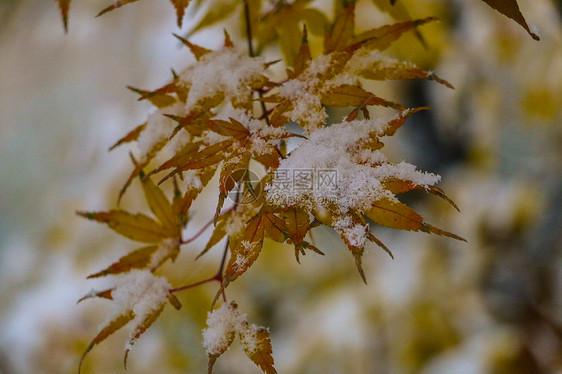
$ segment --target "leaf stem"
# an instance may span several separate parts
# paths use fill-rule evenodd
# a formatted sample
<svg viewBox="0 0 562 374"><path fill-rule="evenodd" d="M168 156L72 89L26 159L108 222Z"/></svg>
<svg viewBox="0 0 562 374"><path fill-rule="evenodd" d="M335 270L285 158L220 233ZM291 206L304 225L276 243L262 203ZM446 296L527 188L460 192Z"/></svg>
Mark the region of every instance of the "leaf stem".
<svg viewBox="0 0 562 374"><path fill-rule="evenodd" d="M180 242L181 245L190 243L191 242L197 239L210 225L214 223L214 219L213 219L208 222L195 234L190 238L185 240L182 239ZM221 213L224 214L234 209L234 207L231 207Z"/></svg>
<svg viewBox="0 0 562 374"><path fill-rule="evenodd" d="M180 243L181 245L190 243L191 242L197 239L213 222L213 220L212 220L207 223L195 234L190 238L185 240L181 240Z"/></svg>
<svg viewBox="0 0 562 374"><path fill-rule="evenodd" d="M244 8L244 13L246 25L246 34L248 47L249 57L255 57L255 53L253 45L253 40L251 22L250 12L250 8L248 0L243 0ZM260 101L261 108L263 113L262 117L264 118L268 126L270 126L269 116L264 102ZM263 97L263 90L258 88L257 92L260 99L264 98Z"/></svg>
<svg viewBox="0 0 562 374"><path fill-rule="evenodd" d="M212 281L218 281L222 283L222 279L219 279L216 275L212 277L204 280L183 286L178 288L172 289L168 292L173 293L174 293L189 289Z"/></svg>

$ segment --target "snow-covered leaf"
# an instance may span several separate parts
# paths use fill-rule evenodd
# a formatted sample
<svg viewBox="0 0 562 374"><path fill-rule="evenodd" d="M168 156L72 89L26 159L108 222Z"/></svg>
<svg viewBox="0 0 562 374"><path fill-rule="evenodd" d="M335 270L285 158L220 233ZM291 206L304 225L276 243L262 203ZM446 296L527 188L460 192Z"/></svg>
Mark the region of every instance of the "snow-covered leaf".
<svg viewBox="0 0 562 374"><path fill-rule="evenodd" d="M269 331L265 328L254 325L252 325L240 333L241 342L245 353L264 373L271 374L277 373L274 367L274 360L272 354L272 348Z"/></svg>
<svg viewBox="0 0 562 374"><path fill-rule="evenodd" d="M115 332L123 327L136 317L135 316L132 310L128 310L123 314L119 315L112 320L106 325L102 329L91 342L82 356L80 360L78 372L80 373L83 362L87 354L91 351L93 347L101 342L107 338Z"/></svg>
<svg viewBox="0 0 562 374"><path fill-rule="evenodd" d="M124 365L126 369L128 354L131 349L138 339L156 320L162 312L166 304L166 300L158 304L150 311L144 315L142 319L136 325L134 330L132 331L128 341L124 356Z"/></svg>

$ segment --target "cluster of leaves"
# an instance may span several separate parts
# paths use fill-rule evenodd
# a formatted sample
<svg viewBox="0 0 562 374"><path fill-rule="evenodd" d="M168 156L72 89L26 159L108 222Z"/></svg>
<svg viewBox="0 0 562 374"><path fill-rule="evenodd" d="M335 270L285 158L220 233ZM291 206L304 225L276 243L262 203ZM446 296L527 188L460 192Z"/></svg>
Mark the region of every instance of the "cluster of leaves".
<svg viewBox="0 0 562 374"><path fill-rule="evenodd" d="M107 225L116 232L130 239L148 245L135 250L89 278L113 275L118 279L114 288L91 292L83 298L99 297L114 300L118 305L118 311L95 337L82 358L95 346L119 329L130 323L132 327L126 354L139 337L159 316L168 301L179 310L181 306L174 293L190 287L172 288L164 278L154 274L164 262L177 259L182 244L189 243L183 237L191 205L219 169L218 203L212 221L215 225L209 241L199 256L203 255L226 237L225 254L217 275L208 279L221 282L215 301L222 295L226 302L225 288L249 269L260 255L266 237L278 242L293 245L297 260L308 250L323 254L307 237L311 229L321 225L332 227L339 233L351 251L362 279L366 282L361 260L367 240L374 242L392 256L390 250L369 231L368 219L377 224L401 230L419 231L465 240L453 234L430 225L416 212L394 196L417 189L442 197L456 207L434 183L395 171L379 178L380 192L358 205L342 207L335 198L322 204L299 201L289 203L272 200L266 192L275 181L274 172L293 155L286 152L285 139L302 138L302 147L311 142L312 137L326 129L326 107L350 108L342 126L359 126L357 118L363 116L363 125L370 120L369 106L383 106L396 110L397 114L386 122L373 127L355 148L342 150L350 155L377 152L383 147L382 137L394 135L410 115L425 108L407 109L399 104L383 99L362 87L361 80L428 79L452 88L449 82L412 64L387 58L379 54L405 33L436 19L432 18L412 20L401 3L375 1L376 5L402 21L355 34L355 3L337 4L333 22L306 1L280 2L262 12L260 1L243 3L250 47L249 57L243 57L226 32L223 49L212 51L176 35L192 52L197 62L158 89L150 91L130 88L156 106L155 120L150 120L133 129L111 148L148 138L149 146L140 156L119 195L121 197L136 178L140 180L148 206L155 218L121 209L98 212L78 212L81 216ZM269 332L265 329L258 329L259 338L247 355L267 373L274 373ZM275 79L269 69L272 64L257 56L252 45L256 41L258 54L269 44L277 42L285 57L286 77ZM520 23L530 32L514 1L484 1ZM209 373L217 358L230 346L237 331L243 340L249 326L246 321L242 330L233 328L225 332L227 344L218 350L207 349L210 360ZM197 31L222 19L229 12L213 9L212 3L207 13L191 32ZM308 42L308 29L317 34L324 33L323 54L312 57ZM227 197L236 187L253 197L241 204L236 198L232 207L223 209ZM162 172L160 183L169 180L173 181L174 193L171 202L151 177ZM259 165L268 173L256 184L248 178L250 165ZM371 169L392 165L385 161L356 160L357 165ZM189 0L173 0L180 26ZM65 25L70 1L59 0ZM164 149L173 154L166 160L152 167ZM291 123L299 124L304 135L291 132L285 127ZM101 14L136 0L125 0L104 9ZM229 65L230 71L215 70L221 63ZM253 39L251 29L259 30Z"/></svg>

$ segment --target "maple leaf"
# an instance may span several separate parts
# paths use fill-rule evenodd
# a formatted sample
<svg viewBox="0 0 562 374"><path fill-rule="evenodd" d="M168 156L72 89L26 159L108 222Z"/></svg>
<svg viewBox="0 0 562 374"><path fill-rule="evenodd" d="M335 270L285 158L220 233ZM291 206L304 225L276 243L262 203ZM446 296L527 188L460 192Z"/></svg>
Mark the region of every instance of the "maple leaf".
<svg viewBox="0 0 562 374"><path fill-rule="evenodd" d="M71 1L72 0L57 0L61 14L65 33L69 32L68 31L68 15L70 7Z"/></svg>
<svg viewBox="0 0 562 374"><path fill-rule="evenodd" d="M236 302L225 303L219 308L208 313L207 326L202 332L203 336L203 344L206 348L207 355L209 358L208 373L212 374L212 370L217 358L229 349L237 335L246 354L257 366L267 374L275 374L274 361L272 355L272 348L268 330L263 327L248 323L246 316L239 311Z"/></svg>
<svg viewBox="0 0 562 374"><path fill-rule="evenodd" d="M253 218L248 222L242 239L237 246L233 248L230 259L225 269L224 280L220 288L223 289L227 287L229 283L233 281L245 272L257 259L262 248L265 232L265 228L264 224L265 218L262 216L258 216Z"/></svg>
<svg viewBox="0 0 562 374"><path fill-rule="evenodd" d="M92 350L94 346L100 343L107 338L130 322L135 317L133 311L127 311L126 313L118 316L107 324L96 336L90 343L85 351L82 356L80 360L78 371L80 373L83 362L87 354Z"/></svg>
<svg viewBox="0 0 562 374"><path fill-rule="evenodd" d="M539 36L532 32L519 8L518 4L516 0L482 0L492 8L496 10L516 22L524 28L534 40L540 40Z"/></svg>
<svg viewBox="0 0 562 374"><path fill-rule="evenodd" d="M179 40L190 49L197 59L196 63L188 67L178 75L174 73L174 79L169 83L153 91L148 91L130 88L141 94L141 100L148 99L160 109L149 117L146 126L139 126L117 142L115 146L127 142L137 140L144 147L144 154L129 176L119 194L119 200L133 181L148 165L161 150L165 147L183 130L187 131L188 145L191 140L189 136L200 136L205 129L207 121L213 116L212 109L222 104L224 100L229 100L235 108L252 108L252 91L260 89L270 81L263 75L267 65L262 58L247 57L233 46L229 36L225 33L225 47L217 51L212 51L196 45L181 37L176 35ZM204 152L210 153L210 159L189 169L199 168L217 163L221 155L213 153L212 149Z"/></svg>
<svg viewBox="0 0 562 374"><path fill-rule="evenodd" d="M111 274L116 274L129 271L132 269L139 269L147 267L149 265L151 256L159 247L155 245L140 248L122 257L116 262L112 264L107 268L99 272L90 275L86 278L94 278L103 276Z"/></svg>
<svg viewBox="0 0 562 374"><path fill-rule="evenodd" d="M175 215L171 204L165 196L163 191L148 178L144 178L144 173L139 172L146 201L151 211L160 222L157 222L151 218L141 213L133 214L121 209L115 209L104 212L76 212L80 216L106 224L112 229L118 233L130 239L146 243L157 243L165 239L170 238L178 237L179 233Z"/></svg>
<svg viewBox="0 0 562 374"><path fill-rule="evenodd" d="M148 243L157 243L164 239L175 236L176 232L168 229L151 218L141 213L136 214L132 214L126 211L114 209L113 210L102 212L77 212L77 214L86 218L97 221L101 223L105 223L112 229L118 233L130 239L141 242Z"/></svg>
<svg viewBox="0 0 562 374"><path fill-rule="evenodd" d="M183 27L182 26L182 22L185 12L185 10L189 4L190 0L170 0L173 6L175 7L177 16L177 23L179 28ZM117 0L115 3L105 8L98 13L96 17L102 16L104 14L121 7L121 6L138 1L139 0Z"/></svg>
<svg viewBox="0 0 562 374"><path fill-rule="evenodd" d="M280 49L288 66L292 66L298 53L303 37L300 24L304 22L312 33L318 35L322 35L328 22L326 16L318 10L308 6L310 1L304 0L297 0L293 2L280 1L276 3L272 9L261 16L257 25L256 37L258 42L258 54L268 45L277 40L278 40Z"/></svg>
<svg viewBox="0 0 562 374"><path fill-rule="evenodd" d="M398 39L405 33L427 23L437 21L437 18L433 17L427 17L427 18L408 21L387 25L360 33L353 38L349 43L350 46L360 46L363 48L382 51L388 48L392 43Z"/></svg>
<svg viewBox="0 0 562 374"><path fill-rule="evenodd" d="M109 152L110 151L114 149L123 144L124 144L138 140L139 137L142 132L146 128L147 124L146 122L136 127L128 133L109 148Z"/></svg>
<svg viewBox="0 0 562 374"><path fill-rule="evenodd" d="M290 208L285 210L281 213L281 217L283 224L277 224L280 230L286 233L290 243L294 244L295 248L295 255L297 262L300 262L299 257L300 254L305 255L305 248L311 249L315 252L324 255L321 251L314 246L304 240L304 238L310 229L309 216L307 212L300 208Z"/></svg>
<svg viewBox="0 0 562 374"><path fill-rule="evenodd" d="M99 17L106 13L125 5L131 3L138 1L139 0L117 0L115 3L105 8L101 11L98 13L96 17Z"/></svg>
<svg viewBox="0 0 562 374"><path fill-rule="evenodd" d="M431 72L423 70L411 63L389 58L381 54L377 50L371 51L364 49L360 49L349 61L347 68L353 73L367 79L376 80L418 79L428 79L444 85L449 88L454 88L450 83L442 79L435 74Z"/></svg>
<svg viewBox="0 0 562 374"><path fill-rule="evenodd" d="M247 126L231 116L228 121L217 119L211 119L207 121L208 130L205 132L212 132L220 135L222 140L200 149L189 145L159 167L155 172L159 172L171 168L175 169L164 178L165 179L182 171L202 168L214 165L224 161L219 180L219 202L216 209L215 220L219 215L227 195L246 174L251 156L268 168L274 168L278 166L280 156L278 150L269 142L298 135L283 130L264 127L260 122L252 118L242 110L234 110L234 114L242 121L246 122Z"/></svg>
<svg viewBox="0 0 562 374"><path fill-rule="evenodd" d="M355 5L352 1L338 16L335 21L330 32L326 34L324 41L324 54L328 54L334 51L342 49L346 46L353 36L355 25Z"/></svg>
<svg viewBox="0 0 562 374"><path fill-rule="evenodd" d="M165 278L157 277L145 270L133 270L120 276L116 285L112 290L112 299L120 311L105 325L91 342L82 356L79 365L80 373L84 359L94 346L100 343L114 333L130 323L131 328L124 358L125 366L129 351L143 333L154 323L161 313L167 301L177 308L180 304L176 298L169 293L171 287Z"/></svg>
<svg viewBox="0 0 562 374"><path fill-rule="evenodd" d="M324 37L324 54L311 60L305 27L293 70L288 70L289 79L280 85L278 93L266 97L261 101L277 104L269 120L273 127L280 127L291 121L295 121L309 133L323 126L327 117L323 106L347 107L352 106L359 108L368 116L367 105L380 105L400 110L405 110L401 105L385 100L363 89L356 77L361 76L368 79L406 79L421 78L432 79L447 86L453 87L448 83L432 73L421 70L412 65L396 61L390 67L381 56L369 52L385 49L405 32L436 19L434 18L415 20L379 27L354 36L355 5L351 3L337 16L331 29Z"/></svg>
<svg viewBox="0 0 562 374"><path fill-rule="evenodd" d="M194 0L191 9L199 14L204 12L203 16L192 17L198 20L197 22L192 25L185 35L186 38L200 31L205 28L212 26L219 22L224 20L230 16L234 12L238 9L241 2L237 0ZM206 5L202 11L198 12L204 3Z"/></svg>
<svg viewBox="0 0 562 374"><path fill-rule="evenodd" d="M267 189L267 203L286 211L280 215L284 219L290 239L297 244L310 229L307 211L312 213L318 221L335 229L346 243L355 259L358 270L364 281L366 280L361 264L361 259L367 240L373 241L392 256L387 247L369 232L367 224L362 214L381 225L401 230L418 231L440 235L462 240L459 236L437 228L425 222L422 217L410 208L398 201L394 195L416 189L421 189L443 198L456 206L443 192L433 185L439 180L438 176L417 171L414 165L403 163L396 165L389 163L380 151L383 145L379 138L393 135L413 113L428 108L416 108L401 113L387 121L375 120L350 121L317 130L305 141L282 161L279 168L288 171L283 179L277 174ZM285 188L281 186L302 183L295 179L297 174L290 173L291 170L309 170L313 172L331 170L338 179L331 185L318 185L313 188L295 189ZM319 179L318 175L311 175L310 180Z"/></svg>
<svg viewBox="0 0 562 374"><path fill-rule="evenodd" d="M170 0L171 2L174 6L176 10L177 20L178 27L181 28L182 26L182 22L184 17L185 11L188 6L190 2L190 0Z"/></svg>
<svg viewBox="0 0 562 374"><path fill-rule="evenodd" d="M148 178L143 178L141 181L146 201L151 211L159 222L141 213L135 215L123 210L112 210L105 212L76 212L81 216L106 224L116 232L132 240L159 245L152 245L140 248L122 257L118 261L101 271L87 277L92 278L113 274L128 272L134 269L150 268L152 272L168 259L175 260L179 252L179 243L181 239L181 222L178 222L178 217L181 217L181 212L170 203L163 191Z"/></svg>
<svg viewBox="0 0 562 374"><path fill-rule="evenodd" d="M262 327L253 325L239 333L242 346L247 356L263 371L267 374L273 374L277 373L274 367L274 360L272 354L272 347L268 329Z"/></svg>
<svg viewBox="0 0 562 374"><path fill-rule="evenodd" d="M382 11L388 14L395 20L400 22L403 21L411 21L412 18L407 9L405 5L401 3L396 4L395 0L391 0L390 5L384 0L372 0L375 5ZM415 35L423 46L427 47L426 43L420 31L418 30L414 30Z"/></svg>

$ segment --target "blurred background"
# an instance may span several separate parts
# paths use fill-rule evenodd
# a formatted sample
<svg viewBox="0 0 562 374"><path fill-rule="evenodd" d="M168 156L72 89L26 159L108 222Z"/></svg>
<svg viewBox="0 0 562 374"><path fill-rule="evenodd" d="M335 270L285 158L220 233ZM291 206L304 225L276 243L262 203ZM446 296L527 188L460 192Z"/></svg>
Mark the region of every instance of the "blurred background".
<svg viewBox="0 0 562 374"><path fill-rule="evenodd" d="M460 214L438 198L415 193L404 197L428 222L466 238L468 243L422 234L372 227L378 237L394 252L395 261L377 248L369 246L363 259L369 285L363 285L350 253L334 231L322 227L314 230L314 240L327 256L307 255L297 265L292 247L269 242L253 268L228 288L228 298L235 300L251 322L270 327L276 367L280 373L408 373L439 374L562 373L562 35L560 2L548 0L519 0L527 21L536 27L542 40L534 42L522 28L477 0L402 0L414 18L436 15L443 21L422 28L426 49L410 34L394 45L388 53L434 71L455 85L454 91L430 81L384 82L369 87L382 97L411 106L432 106L435 110L414 115L384 149L390 160L411 162L423 170L442 174L441 188L460 206ZM75 210L102 210L115 206L118 191L131 167L127 147L108 153L106 149L129 130L144 121L151 107L124 86L155 89L194 60L170 34L177 31L174 8L165 1L132 4L98 18L92 17L110 2L76 0L72 3L69 33L65 36L56 3L36 0L0 0L0 374L76 373L79 358L104 321L110 304L104 300L75 303L92 288L102 288L106 280L86 281L85 276L104 267L135 248L132 243L99 225L77 218ZM217 284L210 284L178 294L184 306L179 312L169 307L129 354L128 373L204 373L208 364L200 336ZM221 245L195 263L206 237L184 247L177 263L164 269L174 287L209 277L217 270ZM127 332L119 332L94 349L84 363L83 373L123 373L122 354ZM217 363L215 373L260 373L236 343ZM186 237L198 230L211 217L216 201L216 184L195 204ZM358 31L393 21L366 0L358 2ZM191 40L212 48L222 44L222 27L196 36ZM133 186L122 204L126 209L145 211L138 186ZM225 23L235 38L241 33L231 29L237 18Z"/></svg>

